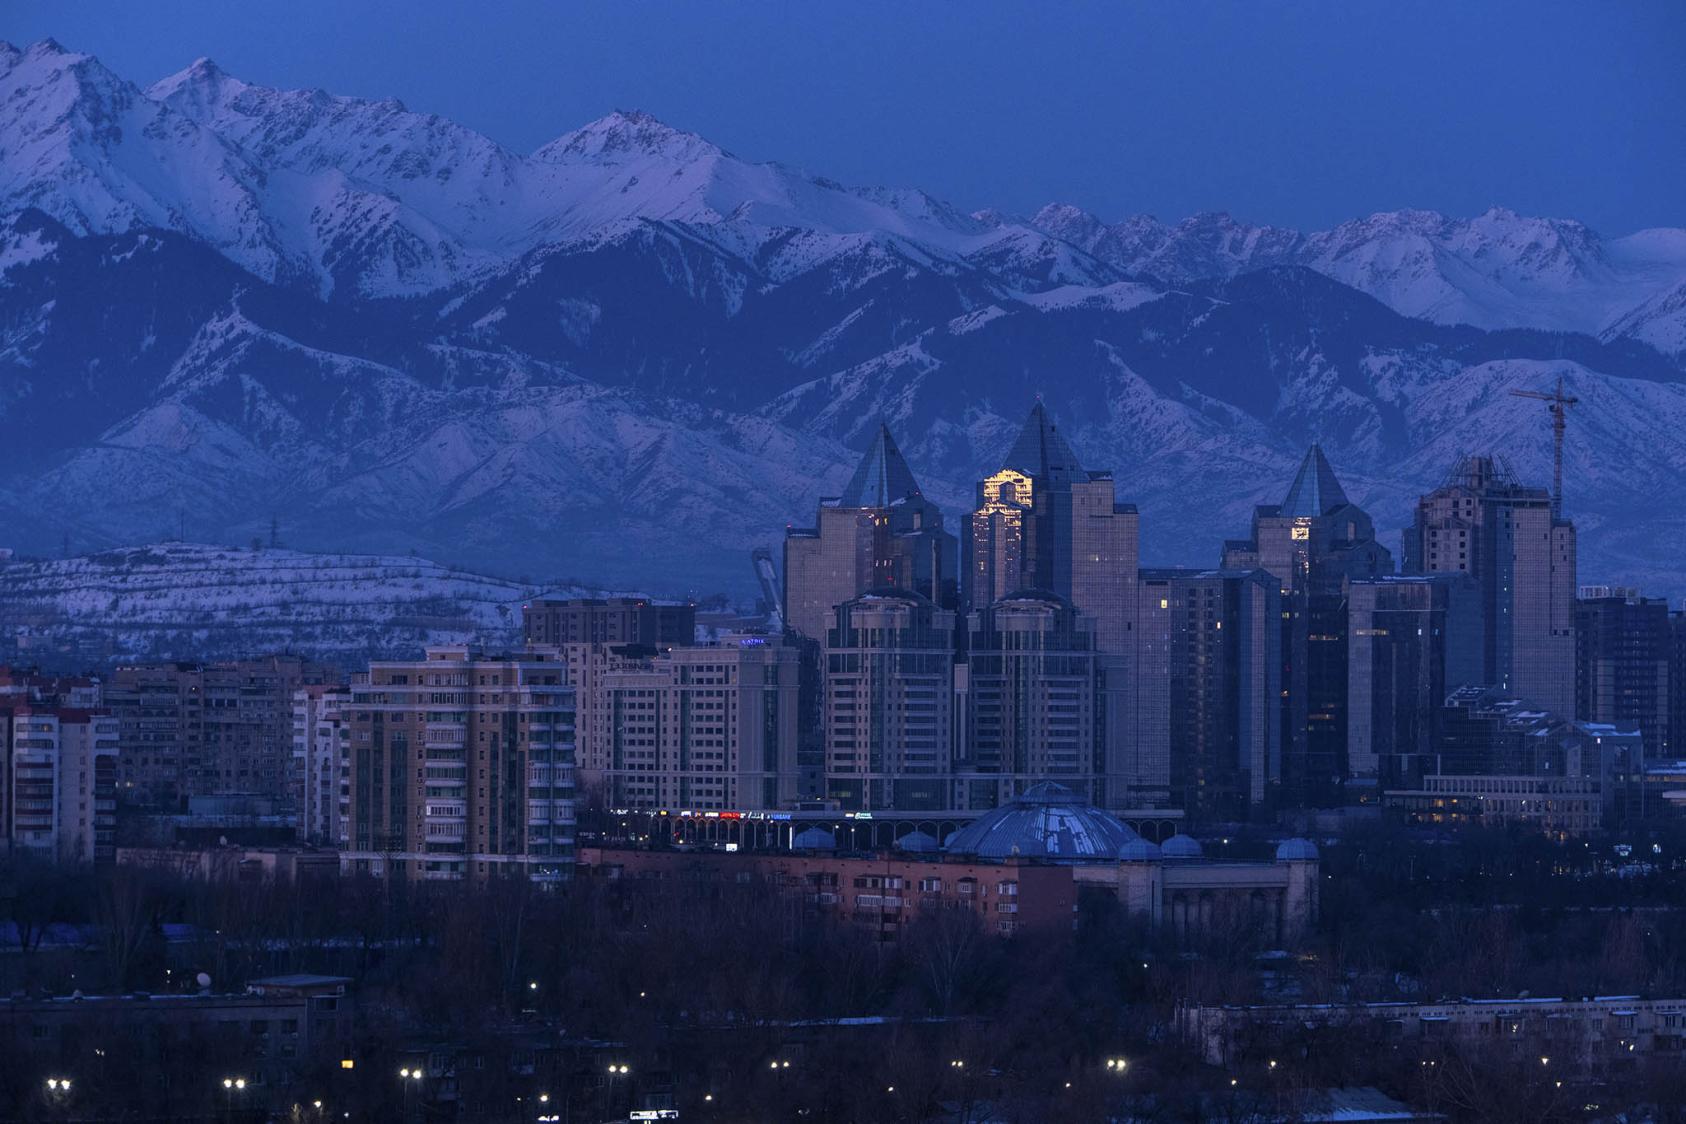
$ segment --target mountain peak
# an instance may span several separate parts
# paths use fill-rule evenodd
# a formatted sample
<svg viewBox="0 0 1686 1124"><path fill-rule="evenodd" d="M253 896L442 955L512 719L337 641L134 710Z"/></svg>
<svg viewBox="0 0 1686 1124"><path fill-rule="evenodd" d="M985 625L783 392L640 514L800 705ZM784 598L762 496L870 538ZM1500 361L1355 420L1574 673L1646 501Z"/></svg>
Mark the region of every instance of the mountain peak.
<svg viewBox="0 0 1686 1124"><path fill-rule="evenodd" d="M185 96L203 103L214 103L247 88L247 84L230 75L209 57L201 56L186 68L160 80L147 89L147 96L156 101L164 101Z"/></svg>
<svg viewBox="0 0 1686 1124"><path fill-rule="evenodd" d="M710 155L723 155L723 151L700 136L672 127L644 110L616 110L554 140L534 152L534 158L545 162L563 162L573 159L610 162L645 155L656 155L681 160L688 160Z"/></svg>

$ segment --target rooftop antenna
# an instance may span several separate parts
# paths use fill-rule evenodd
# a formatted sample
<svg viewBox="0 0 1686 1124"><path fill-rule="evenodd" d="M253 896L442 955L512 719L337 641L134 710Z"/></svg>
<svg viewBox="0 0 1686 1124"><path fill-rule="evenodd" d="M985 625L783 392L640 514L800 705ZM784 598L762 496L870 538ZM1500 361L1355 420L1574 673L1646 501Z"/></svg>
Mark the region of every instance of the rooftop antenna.
<svg viewBox="0 0 1686 1124"><path fill-rule="evenodd" d="M1563 445L1566 426L1567 408L1578 403L1578 398L1565 394L1565 383L1561 374L1557 380L1555 392L1551 393L1519 389L1513 389L1509 392L1514 396L1542 401L1548 404L1548 410L1551 415L1554 444L1554 469L1552 503L1553 520L1558 521L1562 516L1563 476Z"/></svg>

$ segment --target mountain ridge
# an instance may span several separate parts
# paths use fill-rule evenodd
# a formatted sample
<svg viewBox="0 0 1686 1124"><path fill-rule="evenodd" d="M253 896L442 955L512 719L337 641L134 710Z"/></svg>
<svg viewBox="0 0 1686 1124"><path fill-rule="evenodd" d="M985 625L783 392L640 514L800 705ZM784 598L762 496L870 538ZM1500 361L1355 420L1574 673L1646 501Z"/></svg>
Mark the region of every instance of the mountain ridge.
<svg viewBox="0 0 1686 1124"><path fill-rule="evenodd" d="M1686 594L1673 559L1686 545L1686 522L1663 515L1686 499L1686 454L1669 435L1686 422L1686 230L1655 230L1607 240L1574 221L1391 211L1311 234L1200 214L1168 226L1140 215L1115 223L1057 204L1026 218L959 210L917 189L852 188L773 163L753 163L638 111L615 111L523 156L444 118L383 101L254 86L204 59L142 91L86 56L40 45L0 51L0 94L22 110L0 124L0 511L15 545L38 552L152 540L185 522L198 537L243 542L279 518L291 540L314 549L408 551L496 572L576 572L604 585L753 591L745 556L841 487L880 421L890 422L928 497L958 516L1040 393L1087 464L1115 470L1122 499L1141 505L1147 559L1209 566L1222 540L1244 532L1253 503L1279 501L1308 442L1322 441L1349 491L1392 536L1461 450L1502 450L1530 480L1549 479L1549 431L1537 406L1507 394L1564 378L1583 402L1571 422L1569 511L1583 521L1586 574Z"/></svg>

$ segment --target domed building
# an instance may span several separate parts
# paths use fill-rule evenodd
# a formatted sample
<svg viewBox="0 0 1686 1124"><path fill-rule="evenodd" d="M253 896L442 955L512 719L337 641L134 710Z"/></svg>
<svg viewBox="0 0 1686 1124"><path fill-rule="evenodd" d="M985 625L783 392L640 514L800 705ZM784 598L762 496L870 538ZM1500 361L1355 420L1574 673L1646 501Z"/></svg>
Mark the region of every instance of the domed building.
<svg viewBox="0 0 1686 1124"><path fill-rule="evenodd" d="M1128 910L1170 927L1181 941L1236 922L1255 927L1263 940L1272 944L1291 943L1311 925L1317 910L1319 856L1314 845L1304 839L1289 839L1277 847L1274 861L1207 860L1199 840L1179 832L1157 845L1141 837L1118 818L1086 802L1077 792L1057 783L1043 781L960 829L943 848L949 862L1031 862L1069 867L1077 885L1115 894Z"/></svg>
<svg viewBox="0 0 1686 1124"><path fill-rule="evenodd" d="M955 833L945 848L949 854L973 856L986 861L999 861L1011 858L1035 858L1064 863L1088 863L1119 860L1126 848L1146 841L1116 817L1083 801L1073 790L1055 782L1041 782L1005 804L981 816Z"/></svg>

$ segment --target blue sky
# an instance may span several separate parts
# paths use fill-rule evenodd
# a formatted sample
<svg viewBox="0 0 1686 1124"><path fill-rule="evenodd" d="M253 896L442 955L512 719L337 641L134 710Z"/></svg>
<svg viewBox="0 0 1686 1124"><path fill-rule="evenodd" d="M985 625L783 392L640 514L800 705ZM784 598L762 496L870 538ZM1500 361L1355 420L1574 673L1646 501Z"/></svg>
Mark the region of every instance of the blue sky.
<svg viewBox="0 0 1686 1124"><path fill-rule="evenodd" d="M22 44L50 35L144 84L208 54L234 74L265 84L400 98L413 108L449 115L523 152L612 108L642 108L752 159L777 159L848 182L924 187L967 208L991 205L1024 212L1050 200L1075 202L1111 219L1143 211L1171 221L1200 210L1227 210L1244 220L1316 228L1377 210L1420 206L1468 216L1497 203L1525 213L1577 217L1612 235L1654 225L1686 225L1686 3L1431 2L1415 3L879 3L872 0L780 4L385 0L10 0L0 8L0 37Z"/></svg>

